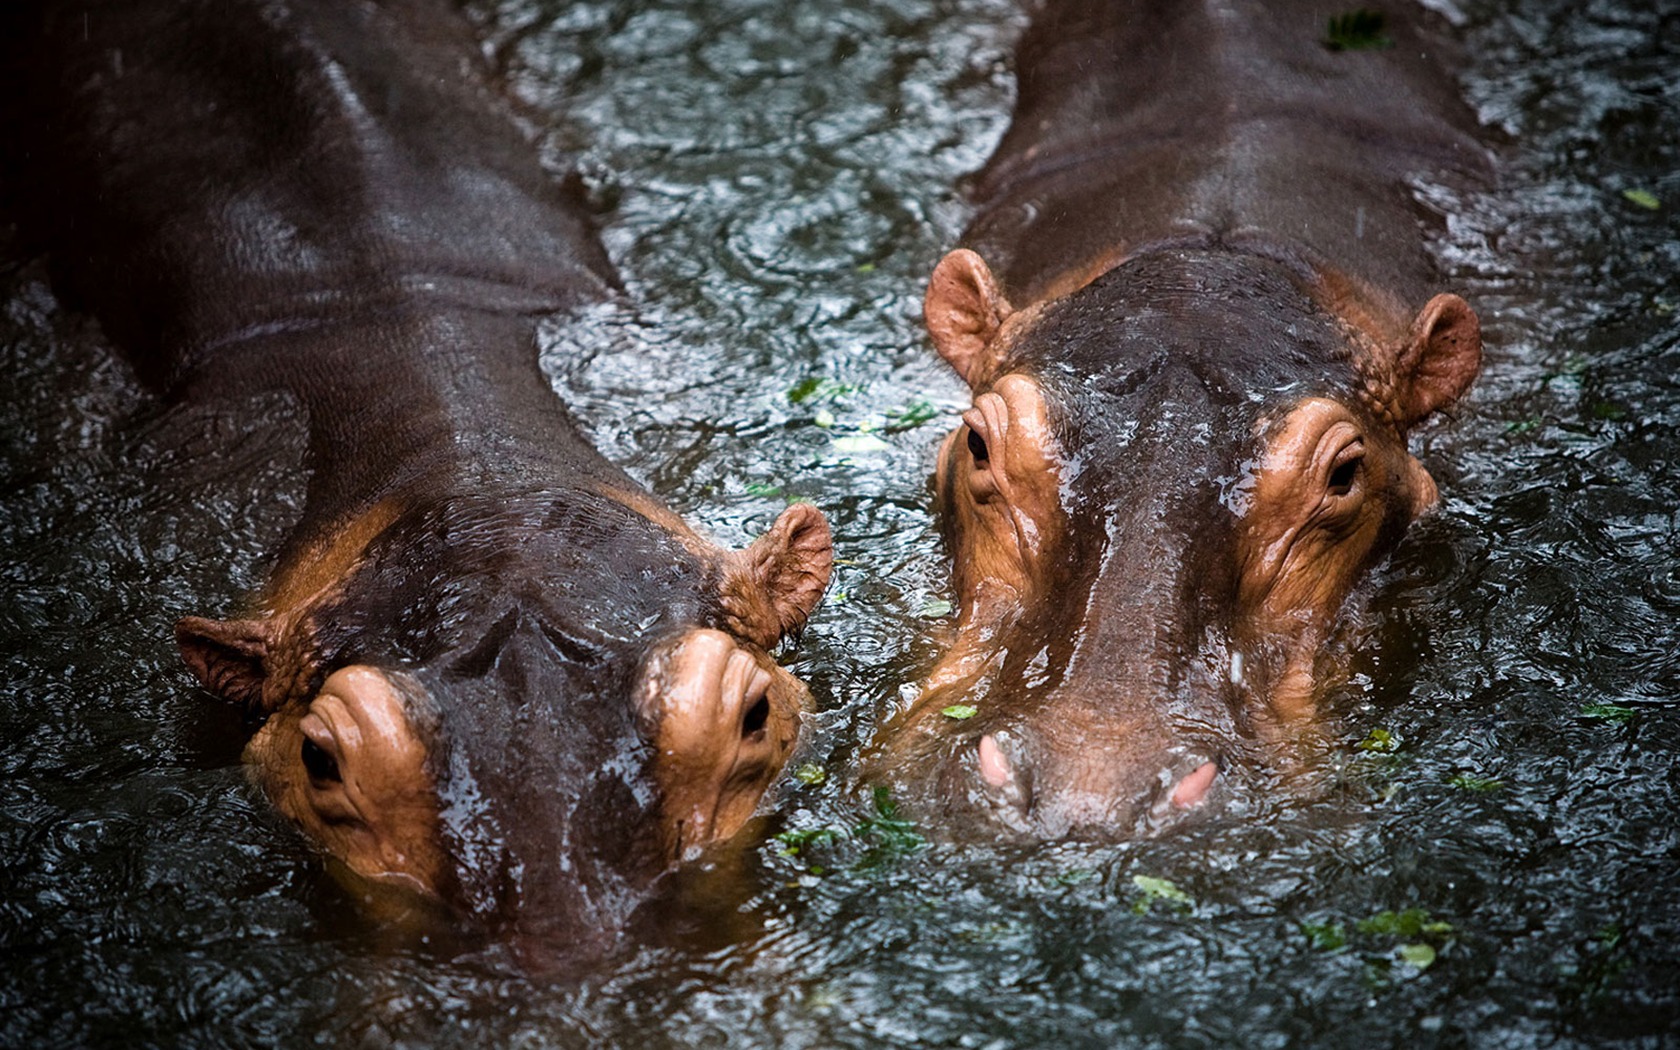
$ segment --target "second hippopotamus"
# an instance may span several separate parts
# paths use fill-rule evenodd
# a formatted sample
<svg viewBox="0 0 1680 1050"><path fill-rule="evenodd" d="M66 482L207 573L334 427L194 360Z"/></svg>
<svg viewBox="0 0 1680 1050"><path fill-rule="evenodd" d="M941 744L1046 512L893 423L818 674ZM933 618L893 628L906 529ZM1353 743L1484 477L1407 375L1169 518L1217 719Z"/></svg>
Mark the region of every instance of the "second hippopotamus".
<svg viewBox="0 0 1680 1050"><path fill-rule="evenodd" d="M1325 48L1322 6L1303 2L1049 2L1036 15L1018 50L1019 97L1013 123L972 189L978 208L961 247L937 265L925 298L925 319L936 350L972 388L973 404L939 452L936 486L956 570L957 639L914 703L880 731L870 775L896 782L923 814L1035 836L1140 834L1219 798L1225 766L1242 743L1283 737L1312 719L1325 674L1320 655L1359 582L1438 496L1433 479L1408 449L1407 432L1464 396L1481 366L1480 322L1464 299L1442 289L1426 245L1432 218L1413 190L1424 179L1480 185L1491 160L1451 82L1449 47L1418 10L1398 5L1386 16L1391 48L1340 52Z"/></svg>

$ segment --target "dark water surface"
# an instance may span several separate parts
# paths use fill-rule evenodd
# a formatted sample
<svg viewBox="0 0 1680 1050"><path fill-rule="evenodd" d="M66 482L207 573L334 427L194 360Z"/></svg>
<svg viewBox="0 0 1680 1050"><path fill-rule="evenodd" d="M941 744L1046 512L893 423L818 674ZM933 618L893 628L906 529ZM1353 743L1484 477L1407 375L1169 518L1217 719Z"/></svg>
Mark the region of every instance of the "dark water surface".
<svg viewBox="0 0 1680 1050"><path fill-rule="evenodd" d="M1331 696L1338 717L1301 781L1252 792L1223 816L1140 844L1009 849L923 845L939 831L880 822L849 782L861 745L931 661L949 597L926 487L933 446L967 398L926 349L917 318L924 278L966 219L954 184L982 161L1008 119L1010 50L1022 18L1007 0L720 0L566 5L519 0L475 10L551 150L578 153L640 316L607 310L587 356L555 352L548 364L606 452L719 536L739 544L793 498L810 498L832 517L841 563L829 598L791 662L817 693L809 748L754 841L690 874L655 946L582 983L517 976L495 955L403 941L365 917L243 783L238 719L198 694L175 659L167 625L183 612L224 613L255 583L302 499L301 441L284 402L254 403L242 418L158 411L90 325L56 306L34 264L1 269L0 589L0 1043L6 1046L961 1047L1680 1045L1680 314L1680 4L1541 0L1466 4L1464 89L1508 156L1504 186L1471 200L1427 185L1419 193L1447 217L1444 269L1484 318L1489 367L1466 407L1419 442L1445 498L1376 580L1350 681ZM852 829L789 854L782 833Z"/></svg>

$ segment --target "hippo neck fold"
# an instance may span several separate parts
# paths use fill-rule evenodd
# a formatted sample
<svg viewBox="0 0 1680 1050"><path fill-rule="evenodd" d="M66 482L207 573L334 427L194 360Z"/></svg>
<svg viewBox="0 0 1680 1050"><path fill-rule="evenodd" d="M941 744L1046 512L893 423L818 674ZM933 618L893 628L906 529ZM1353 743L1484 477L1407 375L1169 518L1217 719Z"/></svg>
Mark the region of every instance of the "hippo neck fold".
<svg viewBox="0 0 1680 1050"><path fill-rule="evenodd" d="M1058 5L1034 20L1018 51L1020 94L1015 121L970 191L980 209L964 241L991 261L1016 307L1063 294L1130 255L1138 245L1192 238L1232 240L1264 235L1341 274L1370 311L1398 326L1427 295L1434 270L1418 226L1424 216L1411 191L1411 180L1486 168L1487 154L1471 135L1472 119L1433 59L1446 43L1404 24L1390 27L1398 46L1372 52L1332 52L1319 45L1323 13L1302 2L1260 6L1243 0L1232 3Z"/></svg>

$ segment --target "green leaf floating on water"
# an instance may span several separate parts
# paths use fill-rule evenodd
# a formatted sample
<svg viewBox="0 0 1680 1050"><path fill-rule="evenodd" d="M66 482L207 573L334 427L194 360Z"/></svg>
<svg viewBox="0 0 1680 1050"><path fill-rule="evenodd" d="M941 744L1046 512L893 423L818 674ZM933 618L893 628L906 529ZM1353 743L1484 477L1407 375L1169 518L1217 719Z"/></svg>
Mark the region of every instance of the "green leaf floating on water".
<svg viewBox="0 0 1680 1050"><path fill-rule="evenodd" d="M1179 910L1188 911L1194 904L1193 898L1168 879L1144 875L1133 875L1132 882L1143 894L1132 904L1133 913L1144 914L1158 901L1168 904Z"/></svg>
<svg viewBox="0 0 1680 1050"><path fill-rule="evenodd" d="M1355 745L1358 750L1377 753L1391 753L1399 749L1399 739L1387 730L1382 728L1373 728L1362 741Z"/></svg>
<svg viewBox="0 0 1680 1050"><path fill-rule="evenodd" d="M1400 946L1397 950L1397 955L1400 961L1421 971L1432 965L1436 958L1436 949L1425 943L1408 943Z"/></svg>
<svg viewBox="0 0 1680 1050"><path fill-rule="evenodd" d="M1332 51L1386 49L1394 46L1394 41L1383 33L1385 17L1379 12L1361 9L1329 18L1323 45Z"/></svg>
<svg viewBox="0 0 1680 1050"><path fill-rule="evenodd" d="M802 848L835 841L842 837L842 833L837 829L826 827L794 830L780 833L774 837L783 845L782 854L786 856L797 856Z"/></svg>
<svg viewBox="0 0 1680 1050"><path fill-rule="evenodd" d="M1053 884L1063 886L1075 886L1087 883L1100 878L1099 873L1093 869L1075 868L1061 873L1055 876L1050 880Z"/></svg>
<svg viewBox="0 0 1680 1050"><path fill-rule="evenodd" d="M789 388L786 395L791 403L800 404L816 401L832 402L857 392L860 388L858 384L844 383L820 376L811 376L799 381Z"/></svg>
<svg viewBox="0 0 1680 1050"><path fill-rule="evenodd" d="M831 440L834 450L843 454L859 454L890 450L891 444L880 438L867 433L841 436Z"/></svg>
<svg viewBox="0 0 1680 1050"><path fill-rule="evenodd" d="M950 601L941 599L934 599L925 602L918 611L917 615L922 618L940 618L950 615L955 607Z"/></svg>
<svg viewBox="0 0 1680 1050"><path fill-rule="evenodd" d="M1345 947L1347 943L1345 928L1341 923L1321 923L1303 922L1299 927L1313 949L1326 952L1335 951Z"/></svg>
<svg viewBox="0 0 1680 1050"><path fill-rule="evenodd" d="M940 711L943 716L956 720L966 720L974 717L979 712L976 706L962 704L956 704L945 707Z"/></svg>
<svg viewBox="0 0 1680 1050"><path fill-rule="evenodd" d="M1450 786L1478 793L1490 793L1501 789L1504 785L1503 781L1495 778L1484 778L1466 774L1460 774L1450 777L1447 782Z"/></svg>
<svg viewBox="0 0 1680 1050"><path fill-rule="evenodd" d="M883 786L876 786L871 794L876 815L862 821L851 830L854 838L871 843L871 847L853 870L866 871L877 868L893 858L905 855L922 847L925 841L914 829L913 823L899 815L896 802L891 798L889 789Z"/></svg>
<svg viewBox="0 0 1680 1050"><path fill-rule="evenodd" d="M939 412L931 403L924 399L916 399L900 408L891 410L887 413L890 423L890 429L897 430L910 429L932 420L938 416Z"/></svg>
<svg viewBox="0 0 1680 1050"><path fill-rule="evenodd" d="M804 763L795 770L795 778L802 784L809 786L818 786L826 782L827 778L826 770L814 763Z"/></svg>
<svg viewBox="0 0 1680 1050"><path fill-rule="evenodd" d="M1586 704L1580 710L1580 714L1584 717L1619 723L1627 722L1633 718L1636 713L1633 708L1614 704Z"/></svg>
<svg viewBox="0 0 1680 1050"><path fill-rule="evenodd" d="M1637 206L1651 211L1660 210L1662 206L1660 199L1651 191L1639 188L1631 188L1620 191L1623 198Z"/></svg>
<svg viewBox="0 0 1680 1050"><path fill-rule="evenodd" d="M1356 927L1360 933L1370 935L1385 935L1408 938L1427 937L1439 940L1449 936L1454 932L1453 924L1443 921L1431 920L1428 912L1420 908L1411 908L1400 911L1383 911L1359 922Z"/></svg>

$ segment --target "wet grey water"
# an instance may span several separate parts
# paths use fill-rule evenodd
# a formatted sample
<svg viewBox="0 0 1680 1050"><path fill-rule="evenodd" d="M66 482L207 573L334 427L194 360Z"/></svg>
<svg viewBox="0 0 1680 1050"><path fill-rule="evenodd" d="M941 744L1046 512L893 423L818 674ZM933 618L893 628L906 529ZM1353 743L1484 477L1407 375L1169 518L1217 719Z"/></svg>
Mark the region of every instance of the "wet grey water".
<svg viewBox="0 0 1680 1050"><path fill-rule="evenodd" d="M825 782L790 781L754 840L686 880L674 935L581 984L512 976L493 952L461 954L392 938L364 918L242 783L238 720L198 696L173 658L166 624L185 611L220 613L255 582L301 498L300 444L282 403L257 404L240 420L158 411L87 324L56 306L33 265L3 270L0 589L0 1045L216 1046L1529 1046L1680 1042L1680 673L1675 652L1680 594L1680 5L1529 0L1466 5L1464 91L1506 143L1506 185L1475 199L1419 188L1449 218L1444 267L1484 318L1489 367L1467 407L1420 439L1446 499L1376 580L1353 669L1310 777L1247 794L1222 818L1124 847L918 848L880 833L785 853L773 833L857 824L870 808L847 784L859 747L935 653L947 591L925 486L934 444L965 401L918 334L921 284L966 217L952 186L983 159L1008 117L1008 56L1021 16L1006 0L831 0L560 4L515 0L476 11L551 149L578 153L640 315L606 312L586 354L551 354L551 371L607 453L717 535L740 543L791 498L811 498L833 518L841 562L831 597L789 662L813 683L820 708L803 757ZM1189 901L1148 900L1138 877L1169 880ZM1428 912L1397 932L1369 920L1409 908ZM1361 750L1380 728L1396 749ZM1622 191L1655 193L1652 211Z"/></svg>

